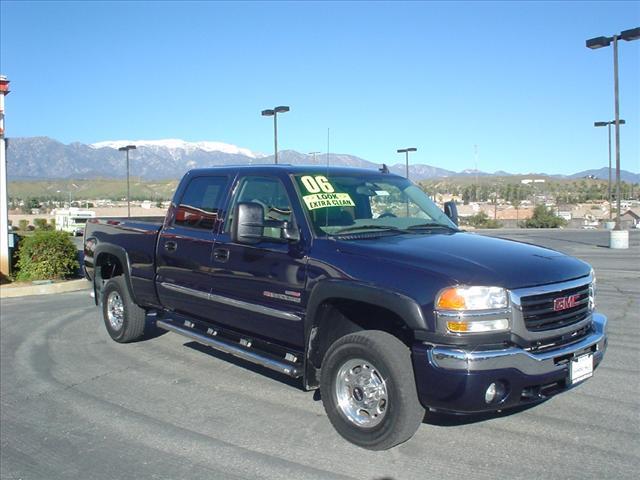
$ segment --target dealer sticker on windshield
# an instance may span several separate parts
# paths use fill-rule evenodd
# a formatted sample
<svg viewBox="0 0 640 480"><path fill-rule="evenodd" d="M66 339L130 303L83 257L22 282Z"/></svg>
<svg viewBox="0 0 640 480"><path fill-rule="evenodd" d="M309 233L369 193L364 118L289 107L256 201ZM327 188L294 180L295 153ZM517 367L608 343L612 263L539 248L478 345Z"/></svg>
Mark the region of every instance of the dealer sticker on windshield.
<svg viewBox="0 0 640 480"><path fill-rule="evenodd" d="M346 206L351 207L355 207L355 204L348 193L320 193L316 194L303 196L303 199L309 211L312 210L329 207L341 207Z"/></svg>

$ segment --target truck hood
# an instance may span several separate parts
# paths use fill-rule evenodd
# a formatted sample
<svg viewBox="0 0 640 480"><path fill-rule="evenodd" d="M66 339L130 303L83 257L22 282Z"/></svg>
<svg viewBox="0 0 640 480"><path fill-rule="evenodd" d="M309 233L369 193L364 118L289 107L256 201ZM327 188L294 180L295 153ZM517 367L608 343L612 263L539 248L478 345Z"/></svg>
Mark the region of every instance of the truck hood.
<svg viewBox="0 0 640 480"><path fill-rule="evenodd" d="M446 277L454 283L470 285L491 285L512 289L554 283L573 279L588 275L591 267L587 263L557 251L533 245L505 239L488 237L470 233L457 232L449 234L398 235L382 236L372 240L337 240L338 248L344 254L370 257L374 260L402 264Z"/></svg>

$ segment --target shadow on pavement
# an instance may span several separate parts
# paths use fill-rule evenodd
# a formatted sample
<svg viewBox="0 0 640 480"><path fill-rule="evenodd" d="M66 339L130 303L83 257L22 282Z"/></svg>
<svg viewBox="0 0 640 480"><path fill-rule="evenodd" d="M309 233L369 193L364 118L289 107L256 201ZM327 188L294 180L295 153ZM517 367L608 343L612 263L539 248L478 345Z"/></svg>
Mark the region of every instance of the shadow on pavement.
<svg viewBox="0 0 640 480"><path fill-rule="evenodd" d="M196 342L188 342L183 345L192 349L232 364L245 369L259 374L301 391L304 391L301 380L292 378L269 369L234 356L214 349Z"/></svg>
<svg viewBox="0 0 640 480"><path fill-rule="evenodd" d="M503 418L526 411L538 405L542 402L541 402L513 408L498 412L491 412L472 414L457 414L438 411L428 411L425 416L423 423L435 426L452 427L473 424L497 418Z"/></svg>

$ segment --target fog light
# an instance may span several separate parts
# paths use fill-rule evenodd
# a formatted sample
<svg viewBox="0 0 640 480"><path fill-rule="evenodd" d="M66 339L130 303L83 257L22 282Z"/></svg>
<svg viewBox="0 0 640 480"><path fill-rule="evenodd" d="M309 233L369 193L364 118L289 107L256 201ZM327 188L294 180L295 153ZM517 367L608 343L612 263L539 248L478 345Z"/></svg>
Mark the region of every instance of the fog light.
<svg viewBox="0 0 640 480"><path fill-rule="evenodd" d="M490 384L485 393L485 402L488 404L498 403L504 399L506 390L503 383L498 381Z"/></svg>

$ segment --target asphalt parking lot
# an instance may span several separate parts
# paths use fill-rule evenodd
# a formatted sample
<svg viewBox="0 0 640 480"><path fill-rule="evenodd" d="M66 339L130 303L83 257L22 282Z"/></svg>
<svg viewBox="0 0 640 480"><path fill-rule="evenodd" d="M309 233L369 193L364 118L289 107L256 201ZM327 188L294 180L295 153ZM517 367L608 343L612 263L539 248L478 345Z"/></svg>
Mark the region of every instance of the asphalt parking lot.
<svg viewBox="0 0 640 480"><path fill-rule="evenodd" d="M136 344L122 345L113 342L106 332L99 313L86 292L2 300L0 326L0 476L4 479L218 479L250 479L259 478L314 479L353 478L357 479L504 478L636 478L640 465L640 232L631 232L631 249L622 251L606 249L608 234L602 231L495 231L490 234L548 246L582 258L594 265L598 280L598 309L609 316L609 350L602 365L588 382L529 410L481 417L452 417L429 414L413 439L387 452L369 452L347 443L333 430L315 393L302 391L299 383L200 346L180 336L168 333Z"/></svg>

